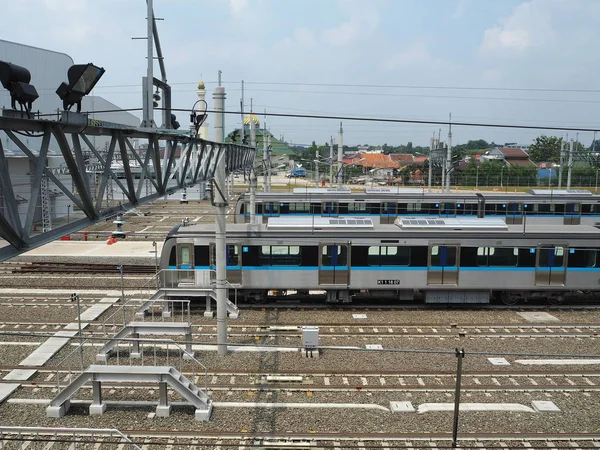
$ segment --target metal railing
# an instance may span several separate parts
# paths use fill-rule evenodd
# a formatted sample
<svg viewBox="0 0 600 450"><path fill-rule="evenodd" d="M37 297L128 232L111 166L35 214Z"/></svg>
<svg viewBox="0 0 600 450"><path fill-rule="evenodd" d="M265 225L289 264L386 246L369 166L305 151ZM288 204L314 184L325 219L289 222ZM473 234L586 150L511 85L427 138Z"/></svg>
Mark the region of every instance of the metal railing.
<svg viewBox="0 0 600 450"><path fill-rule="evenodd" d="M10 426L0 426L0 449L4 449L10 443L20 443L19 448L25 448L24 443L34 441L34 448L38 448L37 443L49 444L51 443L71 444L69 448L95 448L97 444L104 445L111 444L128 450L133 449L141 450L141 447L131 441L128 436L117 429L72 428L32 427Z"/></svg>

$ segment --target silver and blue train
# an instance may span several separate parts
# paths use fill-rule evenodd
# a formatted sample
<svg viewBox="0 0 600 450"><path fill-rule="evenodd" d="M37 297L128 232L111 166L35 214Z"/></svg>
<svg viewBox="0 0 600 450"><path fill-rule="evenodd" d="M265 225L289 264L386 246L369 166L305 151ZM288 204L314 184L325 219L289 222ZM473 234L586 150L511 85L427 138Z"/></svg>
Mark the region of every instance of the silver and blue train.
<svg viewBox="0 0 600 450"><path fill-rule="evenodd" d="M447 193L428 192L424 189L383 187L385 188L368 188L361 192L353 192L348 189L297 188L291 193L257 192L255 211L259 221L266 222L270 217L303 216L339 217L366 216L380 223L393 223L398 216L413 216L437 218L465 217L470 218L501 218L510 224L519 224L525 221L541 223L573 225L584 224L593 225L600 221L600 195L584 190L557 190L535 189L525 193L506 193L487 192L483 193L470 191ZM250 221L250 194L244 193L237 200L235 211L235 223L246 223Z"/></svg>
<svg viewBox="0 0 600 450"><path fill-rule="evenodd" d="M267 301L271 296L294 295L310 295L328 302L347 302L363 297L393 300L413 300L428 303L489 303L495 301L513 304L521 300L539 298L558 303L577 293L595 293L600 296L600 228L586 225L507 224L499 218L445 218L399 217L391 224L380 224L368 217L289 217L270 218L265 224L233 224L227 226L227 285L237 296L252 301ZM162 250L160 265L164 287L176 291L183 288L190 297L202 297L213 284L215 265L215 230L212 224L175 227L167 237Z"/></svg>

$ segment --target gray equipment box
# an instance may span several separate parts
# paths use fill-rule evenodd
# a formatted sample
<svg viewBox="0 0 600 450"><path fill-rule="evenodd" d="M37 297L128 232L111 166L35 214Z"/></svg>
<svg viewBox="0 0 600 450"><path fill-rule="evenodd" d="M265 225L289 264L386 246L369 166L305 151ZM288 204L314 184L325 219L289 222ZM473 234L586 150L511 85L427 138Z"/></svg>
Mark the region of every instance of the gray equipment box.
<svg viewBox="0 0 600 450"><path fill-rule="evenodd" d="M303 347L306 349L315 349L318 347L319 339L319 327L313 326L302 326L302 337Z"/></svg>

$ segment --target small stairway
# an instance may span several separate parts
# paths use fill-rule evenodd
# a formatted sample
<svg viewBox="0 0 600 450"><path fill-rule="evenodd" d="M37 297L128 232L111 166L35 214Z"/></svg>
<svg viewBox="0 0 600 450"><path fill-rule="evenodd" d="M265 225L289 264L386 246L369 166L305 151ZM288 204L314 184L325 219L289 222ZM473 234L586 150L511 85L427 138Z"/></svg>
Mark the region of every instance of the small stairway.
<svg viewBox="0 0 600 450"><path fill-rule="evenodd" d="M213 406L211 398L175 368L167 366L127 366L91 365L53 398L46 410L47 417L57 418L65 415L69 409L71 397L90 381L92 382L92 403L89 409L91 415L102 415L107 407L107 403L102 400L102 382L115 384L122 383L127 385L133 383L145 383L156 382L159 386L159 399L156 411L156 417L169 417L171 406L168 402L167 385L181 395L190 405L195 407L195 419L199 421L209 421Z"/></svg>

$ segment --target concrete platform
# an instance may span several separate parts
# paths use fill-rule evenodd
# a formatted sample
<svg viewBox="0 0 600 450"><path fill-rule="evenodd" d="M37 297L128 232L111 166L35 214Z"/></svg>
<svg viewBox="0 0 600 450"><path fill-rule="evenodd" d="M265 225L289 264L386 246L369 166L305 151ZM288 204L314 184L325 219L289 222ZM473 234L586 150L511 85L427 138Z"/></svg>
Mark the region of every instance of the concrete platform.
<svg viewBox="0 0 600 450"><path fill-rule="evenodd" d="M111 245L107 245L105 241L65 241L57 240L27 252L18 257L24 261L39 257L49 257L58 256L62 258L66 256L81 257L88 259L93 258L99 258L101 263L102 258L147 258L153 262L155 257L155 251L152 245L152 240L144 241L132 241L120 240ZM162 249L163 240L161 239L157 241L157 250L159 257Z"/></svg>

